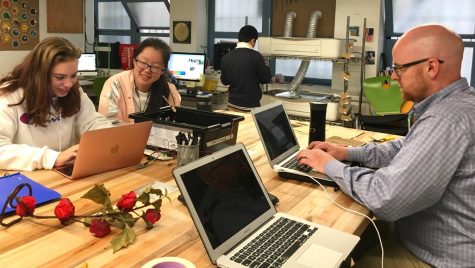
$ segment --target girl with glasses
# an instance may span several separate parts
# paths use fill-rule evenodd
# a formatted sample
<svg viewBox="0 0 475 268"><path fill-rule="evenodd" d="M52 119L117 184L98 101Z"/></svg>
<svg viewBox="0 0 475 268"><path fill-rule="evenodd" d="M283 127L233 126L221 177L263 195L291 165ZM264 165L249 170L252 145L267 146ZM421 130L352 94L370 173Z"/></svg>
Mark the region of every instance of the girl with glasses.
<svg viewBox="0 0 475 268"><path fill-rule="evenodd" d="M179 106L181 101L181 97L175 86L168 81L168 77L166 72L171 50L168 45L158 38L148 38L143 41L136 50L133 69L124 71L109 78L105 83L101 92L98 111L106 116L112 121L120 121L133 122L133 119L128 118L129 114L140 112L152 113L165 106Z"/></svg>

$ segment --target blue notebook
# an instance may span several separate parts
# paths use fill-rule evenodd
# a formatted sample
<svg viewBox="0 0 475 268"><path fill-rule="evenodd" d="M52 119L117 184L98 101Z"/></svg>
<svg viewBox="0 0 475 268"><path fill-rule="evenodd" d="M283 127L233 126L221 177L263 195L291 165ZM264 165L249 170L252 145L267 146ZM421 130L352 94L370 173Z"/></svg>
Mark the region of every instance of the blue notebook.
<svg viewBox="0 0 475 268"><path fill-rule="evenodd" d="M57 200L61 197L60 193L46 187L38 183L19 173L15 173L1 177L0 178L0 213L7 199L10 194L16 187L22 183L27 183L31 185L32 189L32 194L35 198L37 207L46 203L51 202ZM19 197L24 196L29 194L28 188L24 186L17 196ZM4 214L9 214L16 210L8 205ZM17 201L14 201L15 206Z"/></svg>

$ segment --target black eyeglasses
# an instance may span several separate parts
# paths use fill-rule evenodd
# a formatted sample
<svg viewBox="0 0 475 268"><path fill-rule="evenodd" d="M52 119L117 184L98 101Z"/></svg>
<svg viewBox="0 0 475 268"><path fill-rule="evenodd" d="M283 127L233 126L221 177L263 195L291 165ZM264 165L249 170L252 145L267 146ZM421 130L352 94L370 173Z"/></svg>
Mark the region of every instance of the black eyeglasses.
<svg viewBox="0 0 475 268"><path fill-rule="evenodd" d="M154 66L147 63L139 60L136 58L135 57L136 64L138 67L144 70L147 70L145 69L150 68L150 71L155 74L159 74L163 72L165 69L165 68L157 66Z"/></svg>
<svg viewBox="0 0 475 268"><path fill-rule="evenodd" d="M392 71L396 73L399 77L401 75L401 71L406 68L422 63L427 61L431 58L425 58L423 59L422 59L414 61L400 65L393 65L392 67ZM445 61L437 59L438 62L442 64Z"/></svg>

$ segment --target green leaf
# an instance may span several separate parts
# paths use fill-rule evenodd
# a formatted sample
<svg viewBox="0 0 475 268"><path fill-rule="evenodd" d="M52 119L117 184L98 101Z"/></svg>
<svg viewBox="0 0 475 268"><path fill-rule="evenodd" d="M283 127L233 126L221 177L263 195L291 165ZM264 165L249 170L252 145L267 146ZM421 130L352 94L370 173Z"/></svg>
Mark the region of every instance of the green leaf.
<svg viewBox="0 0 475 268"><path fill-rule="evenodd" d="M137 201L143 203L145 205L149 205L150 203L150 194L145 192L145 190L137 199Z"/></svg>
<svg viewBox="0 0 475 268"><path fill-rule="evenodd" d="M111 241L111 244L113 249L113 253L115 253L119 250L126 247L134 242L136 236L134 230L127 225L125 225L125 226L121 233Z"/></svg>
<svg viewBox="0 0 475 268"><path fill-rule="evenodd" d="M109 208L105 208L102 210L102 214L104 215L108 215L120 213L122 212L117 208L111 207Z"/></svg>
<svg viewBox="0 0 475 268"><path fill-rule="evenodd" d="M162 201L163 200L159 199L152 203L152 205L153 205L155 209L159 210L161 206L162 202Z"/></svg>
<svg viewBox="0 0 475 268"><path fill-rule="evenodd" d="M120 229L123 229L126 225L125 221L121 218L120 219L118 218L114 218L110 217L112 218L107 218L107 222L112 226L116 227Z"/></svg>
<svg viewBox="0 0 475 268"><path fill-rule="evenodd" d="M105 188L103 184L99 185L96 185L91 189L84 195L80 198L83 198L91 200L106 207L111 207L110 197L109 199L110 194L108 190Z"/></svg>
<svg viewBox="0 0 475 268"><path fill-rule="evenodd" d="M92 218L84 218L83 221L82 221L85 227L89 227L92 221Z"/></svg>
<svg viewBox="0 0 475 268"><path fill-rule="evenodd" d="M137 219L133 217L130 213L126 213L122 215L123 222L124 220L128 226L133 227L135 223L137 220Z"/></svg>

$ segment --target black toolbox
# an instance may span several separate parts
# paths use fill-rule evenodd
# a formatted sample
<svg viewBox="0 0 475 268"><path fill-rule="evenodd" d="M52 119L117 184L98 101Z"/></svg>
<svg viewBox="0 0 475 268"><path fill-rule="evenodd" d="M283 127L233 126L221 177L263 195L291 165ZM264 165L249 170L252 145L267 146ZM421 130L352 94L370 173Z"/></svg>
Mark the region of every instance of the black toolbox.
<svg viewBox="0 0 475 268"><path fill-rule="evenodd" d="M135 122L152 121L154 122L147 145L154 148L176 149L177 145L176 136L181 132L200 138L200 156L204 156L236 143L239 122L244 120L243 116L212 112L182 107L174 107L175 111L170 107L162 107L158 112L150 113L142 112L134 113L129 115Z"/></svg>

